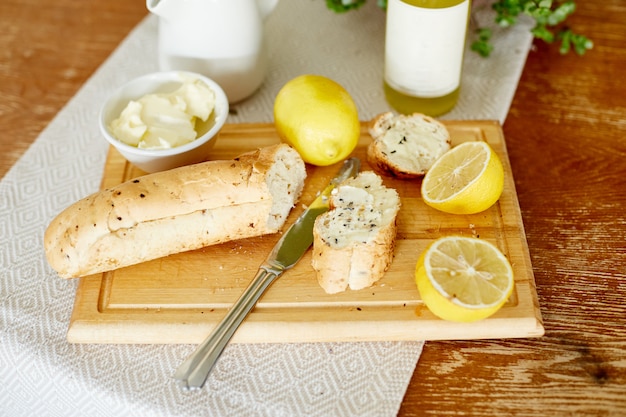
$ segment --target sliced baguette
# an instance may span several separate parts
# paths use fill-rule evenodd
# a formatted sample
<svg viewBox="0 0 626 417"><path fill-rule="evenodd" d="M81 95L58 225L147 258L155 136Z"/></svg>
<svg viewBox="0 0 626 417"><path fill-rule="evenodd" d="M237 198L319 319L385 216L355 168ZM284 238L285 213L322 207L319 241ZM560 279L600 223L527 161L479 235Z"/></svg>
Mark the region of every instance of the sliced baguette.
<svg viewBox="0 0 626 417"><path fill-rule="evenodd" d="M107 271L173 254L227 241L278 232L302 191L306 174L305 164L297 152L286 144L280 144L245 154L233 160L211 161L147 175L96 193L73 204L58 215L49 225L44 236L45 253L50 265L63 278L77 277Z"/></svg>
<svg viewBox="0 0 626 417"><path fill-rule="evenodd" d="M421 178L437 159L450 149L451 140L447 128L440 122L428 116L417 113L410 115L396 115L388 112L375 117L370 124L369 132L373 140L368 146L367 153L367 160L374 170L380 174L404 179Z"/></svg>
<svg viewBox="0 0 626 417"><path fill-rule="evenodd" d="M392 261L394 252L396 233L396 217L400 207L400 200L396 190L383 186L381 177L371 171L366 171L359 174L356 178L347 180L334 190L330 200L331 209L317 218L314 227L314 240L312 256L312 265L316 272L317 279L321 287L329 294L345 291L348 287L353 290L357 290L369 287L382 278Z"/></svg>

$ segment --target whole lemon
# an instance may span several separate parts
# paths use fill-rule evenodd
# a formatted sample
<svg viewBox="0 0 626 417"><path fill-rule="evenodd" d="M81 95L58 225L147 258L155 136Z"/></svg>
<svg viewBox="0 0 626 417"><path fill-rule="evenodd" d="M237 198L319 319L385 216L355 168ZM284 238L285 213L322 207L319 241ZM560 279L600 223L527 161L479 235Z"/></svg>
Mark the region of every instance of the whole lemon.
<svg viewBox="0 0 626 417"><path fill-rule="evenodd" d="M327 166L345 159L356 147L360 134L360 125L357 108L351 96L340 84L323 76L306 74L299 76L287 82L277 94L274 104L274 116L275 126L282 141L291 145L297 150L305 162L319 166Z"/></svg>

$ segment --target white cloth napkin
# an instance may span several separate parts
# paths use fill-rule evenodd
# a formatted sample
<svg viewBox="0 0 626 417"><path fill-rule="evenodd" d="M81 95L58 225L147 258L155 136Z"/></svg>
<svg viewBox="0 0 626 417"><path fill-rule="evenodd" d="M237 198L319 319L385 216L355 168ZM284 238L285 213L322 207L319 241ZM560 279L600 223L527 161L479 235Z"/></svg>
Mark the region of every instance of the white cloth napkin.
<svg viewBox="0 0 626 417"><path fill-rule="evenodd" d="M65 336L74 299L76 281L59 279L45 261L42 244L44 228L61 209L98 189L107 147L95 124L101 102L113 89L135 76L156 70L156 20L149 16L139 25L58 114L31 147L0 182L0 382L0 415L21 416L346 416L396 416L424 342L284 344L235 344L228 346L203 391L182 392L170 376L195 346L183 345L68 345ZM228 122L272 122L273 99L279 88L291 78L303 73L323 74L341 83L355 98L362 121L388 109L381 88L385 14L371 0L360 10L341 15L330 12L321 0L282 1L267 22L272 67L265 83L254 97L236 106ZM496 52L488 60L467 52L461 98L457 106L445 119L505 119L530 45L529 23L523 23L509 31L495 31ZM487 9L476 13L483 25L493 19Z"/></svg>

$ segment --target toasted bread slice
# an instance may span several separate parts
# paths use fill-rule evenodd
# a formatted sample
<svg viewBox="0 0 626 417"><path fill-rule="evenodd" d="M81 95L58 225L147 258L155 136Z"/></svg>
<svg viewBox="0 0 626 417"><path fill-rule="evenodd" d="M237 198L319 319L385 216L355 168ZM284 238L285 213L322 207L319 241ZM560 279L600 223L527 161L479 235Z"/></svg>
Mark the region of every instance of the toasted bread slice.
<svg viewBox="0 0 626 417"><path fill-rule="evenodd" d="M385 187L382 183L382 178L372 171L366 171L359 174L356 178L347 180L335 189L331 197L331 209L317 218L314 227L314 244L312 258L312 264L316 272L319 284L329 294L345 291L348 287L353 290L357 290L369 287L382 278L392 262L396 235L396 217L400 207L400 199L396 190Z"/></svg>
<svg viewBox="0 0 626 417"><path fill-rule="evenodd" d="M368 130L373 140L367 148L367 160L374 170L380 174L404 179L421 178L437 159L451 148L450 136L446 127L438 121L428 116L418 113L410 115L396 115L389 112L380 115L373 119Z"/></svg>

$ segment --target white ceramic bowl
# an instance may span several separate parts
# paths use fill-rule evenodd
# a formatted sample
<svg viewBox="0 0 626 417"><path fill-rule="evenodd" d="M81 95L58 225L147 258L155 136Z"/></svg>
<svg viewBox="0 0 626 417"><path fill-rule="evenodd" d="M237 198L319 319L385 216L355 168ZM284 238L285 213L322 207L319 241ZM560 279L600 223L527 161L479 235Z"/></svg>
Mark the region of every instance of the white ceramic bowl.
<svg viewBox="0 0 626 417"><path fill-rule="evenodd" d="M107 141L117 149L127 160L140 169L148 173L166 170L185 165L197 163L206 160L211 149L215 144L217 137L227 118L229 110L228 100L222 88L214 81L200 74L182 71L171 71L147 74L139 77L125 84L115 91L106 101L102 107L99 117L100 129ZM197 138L193 141L184 145L168 149L159 150L141 149L121 142L112 135L109 129L110 123L119 116L122 111L131 100L136 100L147 94L173 92L183 83L183 77L190 77L202 80L214 91L216 98L214 111L206 122L198 120L196 124Z"/></svg>

